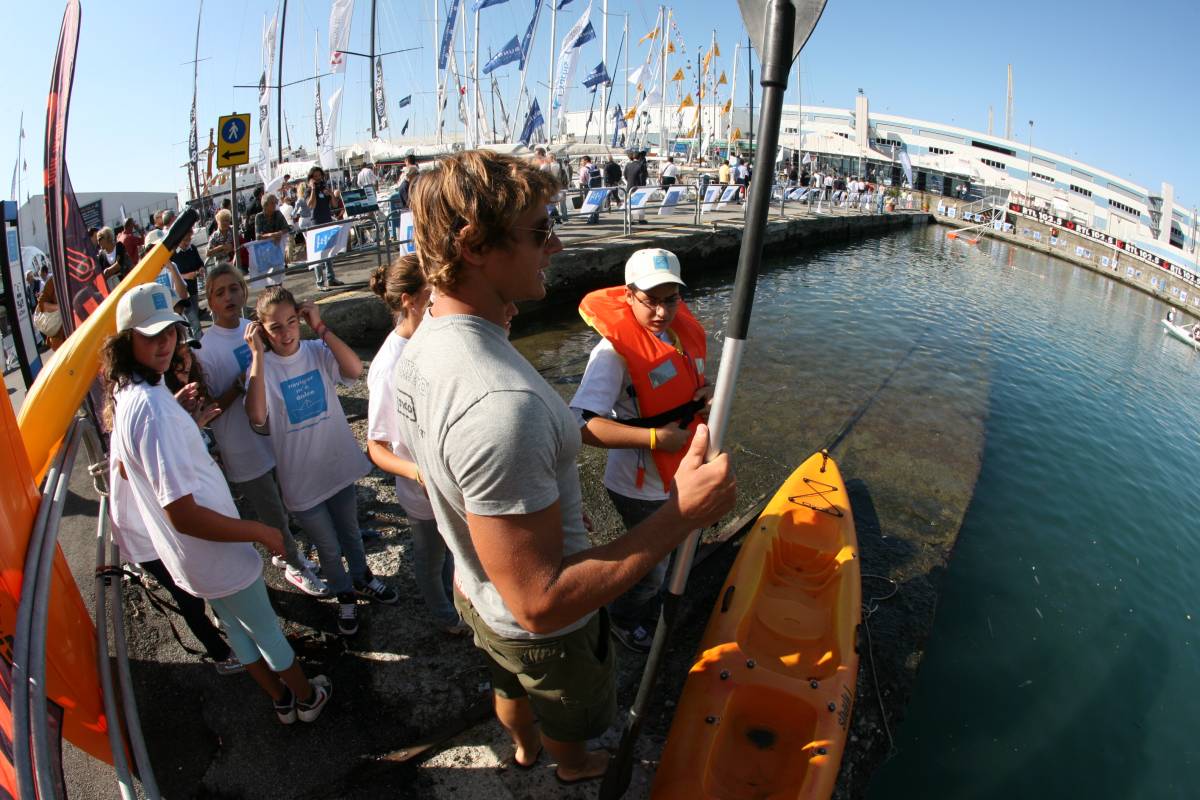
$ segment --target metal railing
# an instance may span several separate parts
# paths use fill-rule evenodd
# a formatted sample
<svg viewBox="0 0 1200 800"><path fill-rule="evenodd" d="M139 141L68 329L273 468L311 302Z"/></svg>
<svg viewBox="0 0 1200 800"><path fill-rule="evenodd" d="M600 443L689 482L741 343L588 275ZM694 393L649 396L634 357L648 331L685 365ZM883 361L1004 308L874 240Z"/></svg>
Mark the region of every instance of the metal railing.
<svg viewBox="0 0 1200 800"><path fill-rule="evenodd" d="M133 753L145 798L159 800L159 793L140 724L125 641L122 581L112 577L114 569L104 559L105 547L109 544L111 564L121 564L116 544L110 544L106 460L97 428L88 416L75 417L45 478L41 501L28 544L13 644L13 755L19 800L58 797L52 743L56 735L51 731L46 696L46 641L53 564L61 521L80 442L85 444L100 505L97 523L96 570L96 613L97 661L105 718L118 789L123 800L134 800L137 796L125 751L126 740ZM109 652L108 613L113 613L113 645L120 689L115 688Z"/></svg>

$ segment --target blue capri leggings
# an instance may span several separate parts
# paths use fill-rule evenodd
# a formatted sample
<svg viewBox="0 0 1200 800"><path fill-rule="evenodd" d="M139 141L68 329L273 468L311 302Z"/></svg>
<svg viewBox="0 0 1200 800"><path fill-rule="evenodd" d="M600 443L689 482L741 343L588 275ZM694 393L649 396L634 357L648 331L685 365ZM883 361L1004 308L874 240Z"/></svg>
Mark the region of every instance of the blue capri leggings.
<svg viewBox="0 0 1200 800"><path fill-rule="evenodd" d="M264 657L271 670L281 672L289 668L295 661L295 655L281 628L277 617L269 601L264 582L260 575L249 587L223 598L207 600L223 623L228 641L241 663L249 665Z"/></svg>

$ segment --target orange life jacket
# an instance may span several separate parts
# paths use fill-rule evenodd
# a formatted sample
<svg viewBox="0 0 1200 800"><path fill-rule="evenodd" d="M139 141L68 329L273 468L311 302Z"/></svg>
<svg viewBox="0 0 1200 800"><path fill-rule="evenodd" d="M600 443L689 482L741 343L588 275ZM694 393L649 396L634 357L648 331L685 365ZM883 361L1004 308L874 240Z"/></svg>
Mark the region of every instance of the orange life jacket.
<svg viewBox="0 0 1200 800"><path fill-rule="evenodd" d="M626 286L618 286L591 292L580 303L579 310L584 321L610 342L625 362L632 384L639 413L643 417L653 417L691 402L697 389L705 385L704 372L706 349L706 332L682 301L669 328L678 346L669 345L638 323L625 297ZM650 451L665 491L669 491L670 484L687 450L686 445L677 452ZM687 426L693 436L700 420L693 418ZM637 484L640 488L644 479L644 470L639 467Z"/></svg>

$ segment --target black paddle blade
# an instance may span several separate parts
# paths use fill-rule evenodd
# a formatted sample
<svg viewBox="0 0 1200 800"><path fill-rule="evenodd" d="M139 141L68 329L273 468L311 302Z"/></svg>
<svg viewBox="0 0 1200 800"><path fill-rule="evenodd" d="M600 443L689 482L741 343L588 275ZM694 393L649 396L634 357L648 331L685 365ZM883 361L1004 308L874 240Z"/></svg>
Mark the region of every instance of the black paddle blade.
<svg viewBox="0 0 1200 800"><path fill-rule="evenodd" d="M626 726L623 732L617 752L610 761L601 783L598 796L602 800L619 800L627 790L632 778L633 750L640 732L640 721L631 711L627 717Z"/></svg>
<svg viewBox="0 0 1200 800"><path fill-rule="evenodd" d="M773 2L784 2L788 0L738 0L739 9L747 32L757 52L761 55L766 52L765 44L766 22L769 5ZM796 9L795 28L792 51L788 60L793 61L809 38L825 8L826 0L791 0Z"/></svg>

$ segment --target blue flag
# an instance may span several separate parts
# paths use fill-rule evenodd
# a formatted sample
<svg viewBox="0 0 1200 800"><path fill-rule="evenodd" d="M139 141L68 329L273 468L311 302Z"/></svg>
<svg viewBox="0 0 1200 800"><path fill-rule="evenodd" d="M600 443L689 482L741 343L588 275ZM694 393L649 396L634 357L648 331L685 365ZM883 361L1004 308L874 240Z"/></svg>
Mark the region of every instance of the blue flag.
<svg viewBox="0 0 1200 800"><path fill-rule="evenodd" d="M593 26L589 21L586 26L571 46L577 48L590 41L596 39L596 34Z"/></svg>
<svg viewBox="0 0 1200 800"><path fill-rule="evenodd" d="M487 75L496 69L507 64L521 60L521 48L517 37L515 35L502 49L486 62L482 70L483 74Z"/></svg>
<svg viewBox="0 0 1200 800"><path fill-rule="evenodd" d="M441 41L441 46L438 61L438 68L443 70L447 68L448 57L455 29L456 22L461 0L453 0L447 18Z"/></svg>
<svg viewBox="0 0 1200 800"><path fill-rule="evenodd" d="M409 126L410 120L406 120L399 135L403 136L405 134Z"/></svg>
<svg viewBox="0 0 1200 800"><path fill-rule="evenodd" d="M533 15L521 42L521 51L519 63L519 67L522 71L525 69L533 34L536 28L542 6L541 0L536 1Z"/></svg>
<svg viewBox="0 0 1200 800"><path fill-rule="evenodd" d="M472 11L478 11L484 8L508 2L508 0L477 0L472 8Z"/></svg>
<svg viewBox="0 0 1200 800"><path fill-rule="evenodd" d="M539 106L538 99L534 98L529 109L519 140L524 144L528 146L535 131L544 124L544 119Z"/></svg>
<svg viewBox="0 0 1200 800"><path fill-rule="evenodd" d="M569 4L573 0L558 0L556 7L555 6L556 10L560 10Z"/></svg>
<svg viewBox="0 0 1200 800"><path fill-rule="evenodd" d="M412 100L412 96L410 95L403 98L399 101L399 108L403 108L410 105Z"/></svg>
<svg viewBox="0 0 1200 800"><path fill-rule="evenodd" d="M605 64L601 61L583 81L582 85L587 88L593 88L599 85L604 84L611 83L611 79L606 70Z"/></svg>

